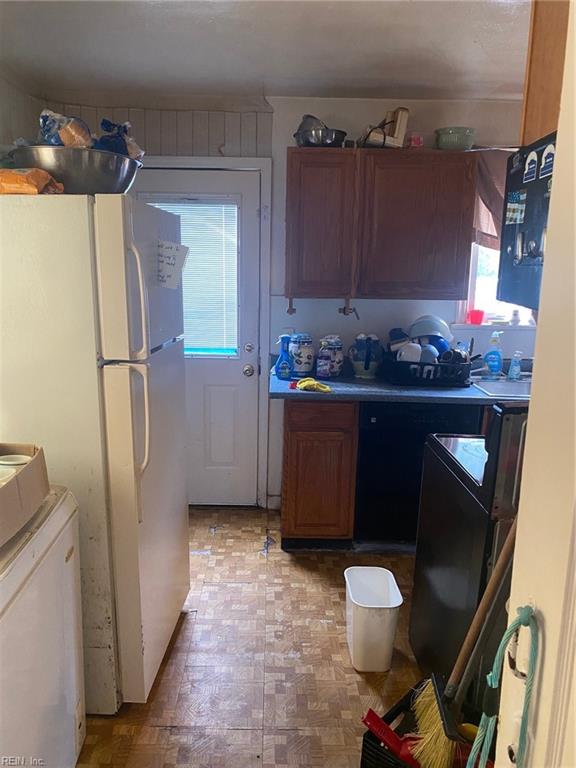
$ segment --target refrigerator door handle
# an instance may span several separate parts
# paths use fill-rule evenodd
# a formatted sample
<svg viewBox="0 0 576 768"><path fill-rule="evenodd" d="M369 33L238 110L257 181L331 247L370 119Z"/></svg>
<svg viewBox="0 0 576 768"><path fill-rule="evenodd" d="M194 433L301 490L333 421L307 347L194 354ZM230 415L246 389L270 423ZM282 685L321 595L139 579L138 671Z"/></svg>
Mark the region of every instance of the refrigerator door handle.
<svg viewBox="0 0 576 768"><path fill-rule="evenodd" d="M148 466L150 459L150 425L149 380L149 366L145 363L131 363L127 365L134 370L142 377L144 386L144 455L142 461L137 468L142 475Z"/></svg>
<svg viewBox="0 0 576 768"><path fill-rule="evenodd" d="M113 367L127 369L129 373L132 370L141 376L143 383L144 417L144 454L141 462L136 465L136 469L141 476L144 473L148 466L150 459L150 403L149 380L149 363L138 363L124 362ZM142 505L138 504L138 522L142 522Z"/></svg>
<svg viewBox="0 0 576 768"><path fill-rule="evenodd" d="M137 268L141 322L142 342L141 348L134 353L136 358L140 360L148 358L150 354L149 345L149 320L148 297L144 272L144 266L142 261L142 257L136 244L133 238L127 248L134 256Z"/></svg>

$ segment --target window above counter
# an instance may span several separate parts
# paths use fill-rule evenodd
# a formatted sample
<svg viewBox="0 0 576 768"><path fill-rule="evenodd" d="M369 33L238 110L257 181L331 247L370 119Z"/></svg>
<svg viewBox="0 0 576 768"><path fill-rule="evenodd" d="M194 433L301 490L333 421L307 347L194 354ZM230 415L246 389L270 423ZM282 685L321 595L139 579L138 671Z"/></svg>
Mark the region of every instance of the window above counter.
<svg viewBox="0 0 576 768"><path fill-rule="evenodd" d="M535 327L535 322L532 310L528 308L498 300L497 295L500 255L500 251L474 243L472 247L470 278L470 284L468 296L468 309L478 309L484 312L483 325L501 324L508 328L516 311L518 322L512 327Z"/></svg>

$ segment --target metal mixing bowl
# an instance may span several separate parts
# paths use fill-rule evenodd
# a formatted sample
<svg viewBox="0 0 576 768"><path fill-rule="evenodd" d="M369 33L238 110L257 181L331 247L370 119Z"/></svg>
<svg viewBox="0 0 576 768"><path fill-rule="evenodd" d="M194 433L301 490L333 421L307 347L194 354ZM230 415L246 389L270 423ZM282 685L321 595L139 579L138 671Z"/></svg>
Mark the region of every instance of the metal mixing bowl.
<svg viewBox="0 0 576 768"><path fill-rule="evenodd" d="M323 128L325 129L328 127L320 119L315 116L308 114L304 114L300 123L297 129L297 132L313 129Z"/></svg>
<svg viewBox="0 0 576 768"><path fill-rule="evenodd" d="M137 170L143 165L138 161L119 154L102 150L39 145L18 147L9 153L15 168L40 168L51 174L55 180L64 184L64 193L75 194L89 194L124 193L128 191L134 180Z"/></svg>
<svg viewBox="0 0 576 768"><path fill-rule="evenodd" d="M298 130L294 135L296 142L299 147L342 147L347 132L341 130L326 128L312 128L310 129Z"/></svg>

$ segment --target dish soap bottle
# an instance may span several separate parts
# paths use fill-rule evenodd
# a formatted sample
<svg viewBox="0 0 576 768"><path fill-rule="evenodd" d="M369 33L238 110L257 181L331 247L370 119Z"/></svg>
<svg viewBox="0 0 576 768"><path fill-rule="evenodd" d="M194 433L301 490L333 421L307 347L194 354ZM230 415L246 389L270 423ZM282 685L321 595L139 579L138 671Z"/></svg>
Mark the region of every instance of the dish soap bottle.
<svg viewBox="0 0 576 768"><path fill-rule="evenodd" d="M515 351L511 361L510 366L508 372L508 379L514 381L521 379L521 367L522 351Z"/></svg>
<svg viewBox="0 0 576 768"><path fill-rule="evenodd" d="M483 359L485 364L488 369L487 378L492 379L498 379L502 373L503 365L503 358L502 349L500 343L500 337L503 332L501 331L494 331L491 336L489 349L484 355Z"/></svg>
<svg viewBox="0 0 576 768"><path fill-rule="evenodd" d="M290 355L289 348L290 340L291 336L287 334L283 334L279 338L277 343L281 344L281 349L275 364L275 374L279 380L290 380L293 374L294 369L292 356Z"/></svg>

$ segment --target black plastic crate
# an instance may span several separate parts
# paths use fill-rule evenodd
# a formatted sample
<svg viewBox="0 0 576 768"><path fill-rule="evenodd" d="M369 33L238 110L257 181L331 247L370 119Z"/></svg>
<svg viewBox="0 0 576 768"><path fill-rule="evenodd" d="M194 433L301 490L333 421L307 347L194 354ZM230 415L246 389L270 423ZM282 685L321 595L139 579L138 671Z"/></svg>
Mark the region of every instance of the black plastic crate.
<svg viewBox="0 0 576 768"><path fill-rule="evenodd" d="M360 768L407 768L407 763L393 755L387 748L383 746L378 738L369 731L366 731L363 737L362 750Z"/></svg>
<svg viewBox="0 0 576 768"><path fill-rule="evenodd" d="M470 386L471 363L445 363L429 364L385 359L379 368L379 376L393 385L424 387L466 387Z"/></svg>
<svg viewBox="0 0 576 768"><path fill-rule="evenodd" d="M360 768L408 768L407 764L384 746L378 738L368 729L363 738ZM411 689L382 716L382 720L395 730L398 735L404 735L415 732L416 724L412 708L412 704L423 681L422 681Z"/></svg>

